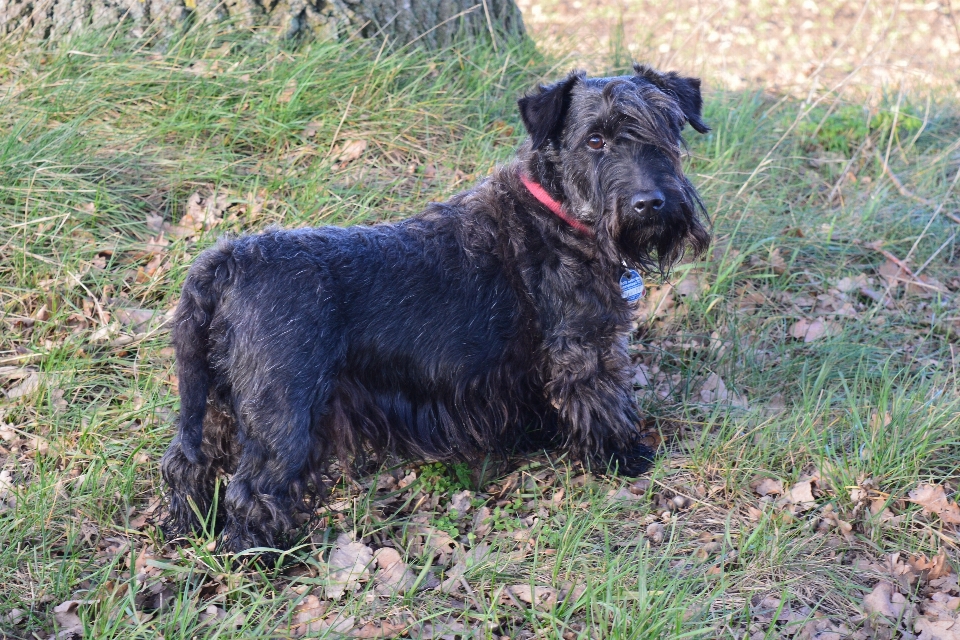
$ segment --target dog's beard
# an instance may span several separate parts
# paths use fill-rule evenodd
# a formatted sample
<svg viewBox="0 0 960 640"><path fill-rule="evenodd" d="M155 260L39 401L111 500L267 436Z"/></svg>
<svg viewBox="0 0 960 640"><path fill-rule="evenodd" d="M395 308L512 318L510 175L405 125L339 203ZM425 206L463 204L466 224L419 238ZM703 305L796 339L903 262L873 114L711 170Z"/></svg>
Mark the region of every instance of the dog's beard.
<svg viewBox="0 0 960 640"><path fill-rule="evenodd" d="M683 201L681 205L662 210L649 215L640 215L621 205L621 211L630 211L619 216L621 222L617 244L623 258L628 264L638 266L645 270L657 272L665 276L676 263L680 260L688 249L696 257L702 254L709 245L709 235L701 223L696 206Z"/></svg>

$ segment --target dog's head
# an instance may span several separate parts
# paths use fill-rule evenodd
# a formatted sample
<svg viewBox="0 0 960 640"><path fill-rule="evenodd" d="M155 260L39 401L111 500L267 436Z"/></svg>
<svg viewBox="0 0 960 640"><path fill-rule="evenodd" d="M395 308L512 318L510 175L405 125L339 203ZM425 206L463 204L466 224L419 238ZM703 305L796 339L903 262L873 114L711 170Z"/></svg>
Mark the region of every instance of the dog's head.
<svg viewBox="0 0 960 640"><path fill-rule="evenodd" d="M598 238L610 238L621 257L634 264L666 272L679 260L687 246L698 256L709 245L709 235L702 221L706 214L697 192L682 171L682 156L685 146L681 131L688 124L701 134L710 131L701 116L702 102L699 80L636 65L634 75L593 79L578 71L519 100L520 113L529 135L534 162L554 190L561 192L570 213L595 228Z"/></svg>

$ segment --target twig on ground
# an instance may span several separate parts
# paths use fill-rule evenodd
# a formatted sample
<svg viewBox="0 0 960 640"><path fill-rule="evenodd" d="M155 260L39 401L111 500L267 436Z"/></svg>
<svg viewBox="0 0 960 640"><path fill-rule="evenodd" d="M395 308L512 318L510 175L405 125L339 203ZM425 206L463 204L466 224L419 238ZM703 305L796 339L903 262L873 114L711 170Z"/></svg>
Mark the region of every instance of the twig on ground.
<svg viewBox="0 0 960 640"><path fill-rule="evenodd" d="M865 247L878 252L899 267L904 273L912 278L914 277L914 273L905 262L887 250L883 249L880 241L864 244Z"/></svg>
<svg viewBox="0 0 960 640"><path fill-rule="evenodd" d="M929 206L937 206L934 202L915 194L906 188L897 176L891 170L887 162L880 154L878 148L877 153L877 157L881 164L884 171L901 195L915 200Z"/></svg>
<svg viewBox="0 0 960 640"><path fill-rule="evenodd" d="M880 155L878 149L877 157L880 162L885 173L897 189L901 195L915 200L927 206L934 207L939 206L934 202L917 195L905 187L898 177L893 173L888 164ZM949 212L943 212L943 215L956 223L960 224L960 216Z"/></svg>

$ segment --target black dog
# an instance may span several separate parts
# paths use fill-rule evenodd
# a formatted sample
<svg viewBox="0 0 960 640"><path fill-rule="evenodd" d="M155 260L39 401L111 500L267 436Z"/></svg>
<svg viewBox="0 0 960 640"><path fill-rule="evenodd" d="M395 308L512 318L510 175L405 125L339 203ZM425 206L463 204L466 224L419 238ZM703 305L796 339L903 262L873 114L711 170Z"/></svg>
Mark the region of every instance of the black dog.
<svg viewBox="0 0 960 640"><path fill-rule="evenodd" d="M630 77L590 78L579 72L519 100L520 115L529 134L516 159L473 188L400 223L369 227L275 230L221 242L198 257L185 283L173 326L182 406L178 433L162 461L163 476L170 489L167 533L184 534L199 525L192 505L203 514L211 508L216 475L232 473L220 506L221 548L227 551L275 545L308 495L320 490L326 463L335 455L345 463L365 451L391 451L419 458L477 460L488 454L502 454L534 438L548 439L594 469L633 475L644 470L653 452L637 442L638 416L626 346L633 304L622 296L621 276L632 268L666 272L689 246L698 255L709 243L698 195L681 170L684 124L705 133L699 80L638 66Z"/></svg>

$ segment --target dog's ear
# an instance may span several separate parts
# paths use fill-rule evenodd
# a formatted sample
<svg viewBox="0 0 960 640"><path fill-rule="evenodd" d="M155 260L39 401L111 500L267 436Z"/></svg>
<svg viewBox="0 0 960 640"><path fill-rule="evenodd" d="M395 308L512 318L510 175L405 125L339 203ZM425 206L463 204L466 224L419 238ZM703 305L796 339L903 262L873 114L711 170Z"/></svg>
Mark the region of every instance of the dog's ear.
<svg viewBox="0 0 960 640"><path fill-rule="evenodd" d="M533 150L541 149L547 141L560 135L565 117L570 104L570 94L573 87L583 76L583 72L573 72L565 79L548 86L540 85L536 93L522 97L518 101L519 110L524 125L532 140Z"/></svg>
<svg viewBox="0 0 960 640"><path fill-rule="evenodd" d="M685 77L681 76L675 72L663 73L645 65L634 64L636 75L651 82L661 89L675 97L689 124L697 131L701 133L706 133L711 130L702 119L702 109L701 82L699 78Z"/></svg>

